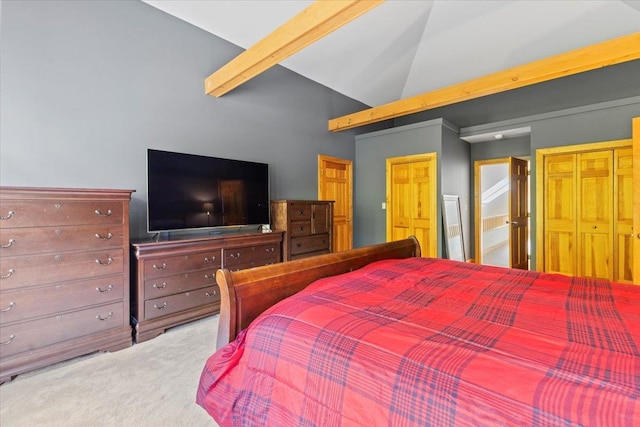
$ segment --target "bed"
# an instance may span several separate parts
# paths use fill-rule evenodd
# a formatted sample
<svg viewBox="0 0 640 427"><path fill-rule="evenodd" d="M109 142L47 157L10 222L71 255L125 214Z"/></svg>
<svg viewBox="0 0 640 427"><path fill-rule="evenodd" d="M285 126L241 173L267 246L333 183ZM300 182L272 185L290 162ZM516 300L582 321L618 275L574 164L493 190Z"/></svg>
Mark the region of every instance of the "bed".
<svg viewBox="0 0 640 427"><path fill-rule="evenodd" d="M416 239L409 239L237 272L217 271L222 300L217 351L205 362L195 400L222 426L431 426L458 425L558 426L563 425L640 426L640 290L639 286L421 257Z"/></svg>

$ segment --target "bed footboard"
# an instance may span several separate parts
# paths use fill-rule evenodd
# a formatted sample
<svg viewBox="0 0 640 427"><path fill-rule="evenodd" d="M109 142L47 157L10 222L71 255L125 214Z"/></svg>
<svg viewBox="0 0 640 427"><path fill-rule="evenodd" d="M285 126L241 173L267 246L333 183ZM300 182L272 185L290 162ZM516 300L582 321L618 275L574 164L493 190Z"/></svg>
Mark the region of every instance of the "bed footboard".
<svg viewBox="0 0 640 427"><path fill-rule="evenodd" d="M368 246L347 251L316 256L299 260L232 272L226 269L219 269L216 274L216 280L221 292L221 303L217 341L218 349L236 338L237 334L246 327L261 313L279 301L296 293L318 279L351 271L373 262L385 259L416 257L421 255L419 243L414 236L403 240Z"/></svg>

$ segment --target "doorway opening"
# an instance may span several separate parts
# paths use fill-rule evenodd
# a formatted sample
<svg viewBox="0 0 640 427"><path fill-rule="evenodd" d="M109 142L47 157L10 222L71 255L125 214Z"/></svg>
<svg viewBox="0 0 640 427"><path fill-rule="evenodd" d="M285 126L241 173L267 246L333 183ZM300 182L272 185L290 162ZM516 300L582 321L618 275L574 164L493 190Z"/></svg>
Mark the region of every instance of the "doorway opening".
<svg viewBox="0 0 640 427"><path fill-rule="evenodd" d="M523 269L529 269L530 238L529 233L529 160L510 157L508 158L476 161L474 165L475 195L476 202L475 211L475 250L476 262L481 264Z"/></svg>

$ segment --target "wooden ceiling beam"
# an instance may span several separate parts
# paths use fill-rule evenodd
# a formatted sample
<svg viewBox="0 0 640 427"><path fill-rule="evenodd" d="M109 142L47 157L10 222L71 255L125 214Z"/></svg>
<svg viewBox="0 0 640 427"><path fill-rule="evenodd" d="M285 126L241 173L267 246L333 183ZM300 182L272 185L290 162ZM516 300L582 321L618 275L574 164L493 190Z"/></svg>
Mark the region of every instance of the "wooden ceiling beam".
<svg viewBox="0 0 640 427"><path fill-rule="evenodd" d="M293 18L205 79L205 94L219 97L259 74L298 51L344 25L373 8L383 3L385 0L317 0Z"/></svg>
<svg viewBox="0 0 640 427"><path fill-rule="evenodd" d="M491 74L447 87L343 116L329 120L328 129L335 132L362 126L476 98L576 74L629 61L640 59L640 32L639 32L571 51Z"/></svg>

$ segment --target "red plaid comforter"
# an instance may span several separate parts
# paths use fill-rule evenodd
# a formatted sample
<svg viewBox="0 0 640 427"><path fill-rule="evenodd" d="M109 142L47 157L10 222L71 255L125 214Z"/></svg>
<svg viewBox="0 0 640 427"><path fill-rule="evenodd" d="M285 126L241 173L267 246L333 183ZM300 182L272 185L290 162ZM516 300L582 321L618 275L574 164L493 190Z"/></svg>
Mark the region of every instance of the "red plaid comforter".
<svg viewBox="0 0 640 427"><path fill-rule="evenodd" d="M640 286L461 263L442 259L411 258L377 262L357 271L317 281L299 293L277 304L254 321L237 339L211 356L202 372L196 400L221 426L358 426L533 425L640 426Z"/></svg>

